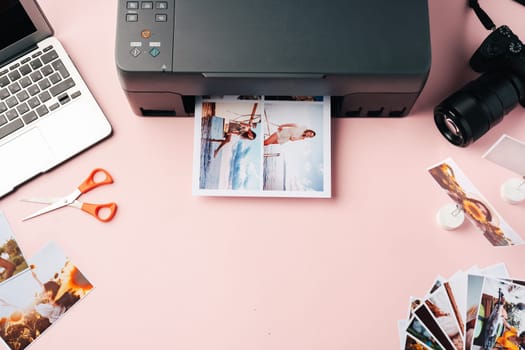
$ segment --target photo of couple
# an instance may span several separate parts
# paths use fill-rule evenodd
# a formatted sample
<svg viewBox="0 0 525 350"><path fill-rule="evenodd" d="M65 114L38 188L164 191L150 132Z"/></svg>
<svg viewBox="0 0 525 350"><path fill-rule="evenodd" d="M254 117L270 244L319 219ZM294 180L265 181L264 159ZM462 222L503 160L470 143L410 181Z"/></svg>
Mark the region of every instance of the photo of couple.
<svg viewBox="0 0 525 350"><path fill-rule="evenodd" d="M331 193L330 174L330 110L329 99L323 97L295 98L248 96L226 96L218 98L203 99L197 102L196 111L194 170L199 175L194 177L194 193L199 195L246 196L330 197Z"/></svg>
<svg viewBox="0 0 525 350"><path fill-rule="evenodd" d="M0 285L0 337L10 349L15 350L24 349L40 336L45 330L60 319L68 310L88 293L94 287L63 253L57 245L52 243L47 246L30 261L29 268L8 280Z"/></svg>

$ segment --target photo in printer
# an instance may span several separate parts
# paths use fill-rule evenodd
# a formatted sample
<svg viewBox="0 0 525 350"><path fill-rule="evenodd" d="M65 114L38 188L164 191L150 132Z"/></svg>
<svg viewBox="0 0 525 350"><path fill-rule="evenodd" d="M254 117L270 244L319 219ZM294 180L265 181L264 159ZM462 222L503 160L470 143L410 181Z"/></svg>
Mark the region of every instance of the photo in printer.
<svg viewBox="0 0 525 350"><path fill-rule="evenodd" d="M262 142L258 142L262 136L260 122L262 105L259 97L249 100L239 99L233 95L222 98L202 99L197 101L195 116L195 130L194 175L194 189L226 194L226 191L236 192L253 191L259 191L262 187Z"/></svg>
<svg viewBox="0 0 525 350"><path fill-rule="evenodd" d="M193 165L194 174L193 183L194 194L201 195L232 196L316 197L331 197L330 128L330 99L322 97L295 99L269 98L254 96L224 96L198 99L196 105L194 156Z"/></svg>

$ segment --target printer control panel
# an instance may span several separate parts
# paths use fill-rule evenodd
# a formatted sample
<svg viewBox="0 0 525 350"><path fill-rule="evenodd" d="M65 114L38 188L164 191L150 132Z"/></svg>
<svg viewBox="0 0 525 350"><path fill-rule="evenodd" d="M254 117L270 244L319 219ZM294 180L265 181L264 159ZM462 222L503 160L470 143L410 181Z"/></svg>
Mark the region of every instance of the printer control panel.
<svg viewBox="0 0 525 350"><path fill-rule="evenodd" d="M118 18L116 44L116 53L117 65L128 71L142 71L159 72L172 70L173 41L175 0L150 1L132 0L119 0L118 9Z"/></svg>

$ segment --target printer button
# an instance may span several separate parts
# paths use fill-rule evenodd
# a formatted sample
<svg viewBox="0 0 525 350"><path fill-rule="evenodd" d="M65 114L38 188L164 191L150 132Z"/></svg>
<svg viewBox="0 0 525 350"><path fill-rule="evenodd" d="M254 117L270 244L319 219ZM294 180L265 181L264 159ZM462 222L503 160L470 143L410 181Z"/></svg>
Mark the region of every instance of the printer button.
<svg viewBox="0 0 525 350"><path fill-rule="evenodd" d="M156 57L160 54L160 50L156 47L153 47L149 52L152 57Z"/></svg>
<svg viewBox="0 0 525 350"><path fill-rule="evenodd" d="M168 3L165 1L157 1L156 4L156 9L164 10L168 9Z"/></svg>
<svg viewBox="0 0 525 350"><path fill-rule="evenodd" d="M141 6L142 9L153 9L153 2L151 1L142 1Z"/></svg>
<svg viewBox="0 0 525 350"><path fill-rule="evenodd" d="M146 29L144 29L141 33L141 37L145 39L149 39L150 38L152 33L151 32L150 30Z"/></svg>
<svg viewBox="0 0 525 350"><path fill-rule="evenodd" d="M156 14L155 17L155 22L167 22L167 14Z"/></svg>
<svg viewBox="0 0 525 350"><path fill-rule="evenodd" d="M139 8L139 4L138 1L127 1L126 6L127 9L130 9L135 10Z"/></svg>
<svg viewBox="0 0 525 350"><path fill-rule="evenodd" d="M132 50L131 48L130 54L134 57L138 57L142 52L141 50L136 47L135 46Z"/></svg>
<svg viewBox="0 0 525 350"><path fill-rule="evenodd" d="M126 21L129 22L137 22L138 20L138 14L126 14Z"/></svg>

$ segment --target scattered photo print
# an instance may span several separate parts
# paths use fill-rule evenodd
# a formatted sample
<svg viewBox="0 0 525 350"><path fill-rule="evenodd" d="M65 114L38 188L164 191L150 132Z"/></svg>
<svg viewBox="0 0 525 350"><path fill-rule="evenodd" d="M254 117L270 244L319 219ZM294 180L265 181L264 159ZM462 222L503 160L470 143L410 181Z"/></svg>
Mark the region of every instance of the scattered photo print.
<svg viewBox="0 0 525 350"><path fill-rule="evenodd" d="M427 347L433 350L445 350L439 343L431 333L417 317L414 317L410 322L406 330L407 333L416 339Z"/></svg>
<svg viewBox="0 0 525 350"><path fill-rule="evenodd" d="M407 334L405 343L402 349L407 350L426 350L430 349L430 348L424 345L417 340L411 336Z"/></svg>
<svg viewBox="0 0 525 350"><path fill-rule="evenodd" d="M60 319L72 306L86 295L94 287L85 277L71 262L55 244L49 244L30 261L30 268L0 285L0 336L11 350L20 350L25 348L38 338L45 330Z"/></svg>
<svg viewBox="0 0 525 350"><path fill-rule="evenodd" d="M472 350L519 349L525 348L525 286L508 281L484 277L481 298L478 302L478 310L474 329Z"/></svg>
<svg viewBox="0 0 525 350"><path fill-rule="evenodd" d="M429 309L426 303L417 308L414 312L417 317L420 321L436 339L444 349L449 350L456 350L445 332L440 326Z"/></svg>
<svg viewBox="0 0 525 350"><path fill-rule="evenodd" d="M507 135L503 135L483 156L483 158L487 159L521 176L525 176L525 162L522 161L525 159L525 143Z"/></svg>
<svg viewBox="0 0 525 350"><path fill-rule="evenodd" d="M28 268L28 266L19 246L16 241L4 215L0 211L0 283L19 273Z"/></svg>
<svg viewBox="0 0 525 350"><path fill-rule="evenodd" d="M202 195L229 196L319 197L331 197L330 99L323 97L269 97L247 96L224 96L220 97L197 99L195 115L194 181L193 186L194 194Z"/></svg>
<svg viewBox="0 0 525 350"><path fill-rule="evenodd" d="M456 350L463 350L463 344L462 331L458 322L455 311L450 301L445 285L443 285L433 292L430 297L425 300L425 303L428 309L432 314L437 323L446 335Z"/></svg>
<svg viewBox="0 0 525 350"><path fill-rule="evenodd" d="M525 281L510 280L505 264L497 264L482 268L474 266L465 271L458 271L448 279L440 278L436 280L441 282L439 287L435 288L437 284L433 283L432 287L434 291L423 298L410 297L409 318L398 321L398 331L400 339L400 349L423 349L472 350L523 350L525 345L521 340L525 340ZM492 334L491 340L487 334Z"/></svg>
<svg viewBox="0 0 525 350"><path fill-rule="evenodd" d="M492 207L455 163L452 159L448 159L434 167L430 168L428 171L441 187L446 191L449 196L465 214L465 215L483 234L490 243L495 246L504 246L519 245L524 243L523 239L514 231Z"/></svg>

